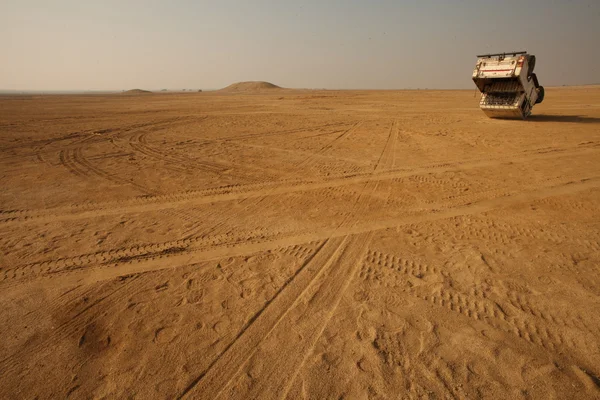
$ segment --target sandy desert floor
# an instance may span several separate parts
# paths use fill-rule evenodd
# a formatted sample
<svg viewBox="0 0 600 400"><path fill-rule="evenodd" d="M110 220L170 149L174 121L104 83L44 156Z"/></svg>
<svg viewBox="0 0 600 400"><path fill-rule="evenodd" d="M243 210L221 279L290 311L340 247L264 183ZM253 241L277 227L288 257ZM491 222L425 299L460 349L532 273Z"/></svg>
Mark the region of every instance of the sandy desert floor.
<svg viewBox="0 0 600 400"><path fill-rule="evenodd" d="M0 398L202 398L209 399L526 398L600 398L600 87L550 88L530 121L489 120L479 109L476 91L274 91L242 95L220 93L78 96L7 96L0 98Z"/></svg>

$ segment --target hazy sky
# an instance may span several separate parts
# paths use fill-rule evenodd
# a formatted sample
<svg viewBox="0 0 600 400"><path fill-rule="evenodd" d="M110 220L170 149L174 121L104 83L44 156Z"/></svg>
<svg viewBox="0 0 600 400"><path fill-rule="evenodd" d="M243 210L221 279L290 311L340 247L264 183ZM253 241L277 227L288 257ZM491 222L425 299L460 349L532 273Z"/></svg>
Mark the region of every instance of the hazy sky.
<svg viewBox="0 0 600 400"><path fill-rule="evenodd" d="M472 88L471 73L478 53L527 50L537 56L536 70L542 85L600 83L600 1L504 0L369 1L345 0L297 1L237 0L192 1L118 0L91 1L83 0L0 0L0 89L44 90L220 88L236 81L265 80L287 87L308 88Z"/></svg>

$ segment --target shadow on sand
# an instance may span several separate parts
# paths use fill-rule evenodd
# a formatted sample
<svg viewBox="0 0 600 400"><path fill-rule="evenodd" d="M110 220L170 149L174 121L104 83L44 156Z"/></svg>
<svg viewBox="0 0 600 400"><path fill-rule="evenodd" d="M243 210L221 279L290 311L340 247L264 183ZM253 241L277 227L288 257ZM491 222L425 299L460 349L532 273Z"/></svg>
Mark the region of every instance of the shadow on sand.
<svg viewBox="0 0 600 400"><path fill-rule="evenodd" d="M600 118L575 115L531 115L528 119L534 122L557 122L580 123L585 123L600 124Z"/></svg>

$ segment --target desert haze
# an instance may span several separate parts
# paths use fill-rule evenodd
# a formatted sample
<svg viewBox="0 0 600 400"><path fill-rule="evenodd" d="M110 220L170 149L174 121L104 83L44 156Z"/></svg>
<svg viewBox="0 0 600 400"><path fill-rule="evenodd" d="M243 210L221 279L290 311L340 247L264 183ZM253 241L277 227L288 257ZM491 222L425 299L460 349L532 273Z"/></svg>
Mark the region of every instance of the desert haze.
<svg viewBox="0 0 600 400"><path fill-rule="evenodd" d="M223 91L179 94L133 91L125 95L0 96L0 398L173 398L206 399L560 398L583 399L600 397L600 87L547 88L545 103L536 106L529 121L489 120L479 109L476 91L325 91L291 90L258 82L235 84Z"/></svg>

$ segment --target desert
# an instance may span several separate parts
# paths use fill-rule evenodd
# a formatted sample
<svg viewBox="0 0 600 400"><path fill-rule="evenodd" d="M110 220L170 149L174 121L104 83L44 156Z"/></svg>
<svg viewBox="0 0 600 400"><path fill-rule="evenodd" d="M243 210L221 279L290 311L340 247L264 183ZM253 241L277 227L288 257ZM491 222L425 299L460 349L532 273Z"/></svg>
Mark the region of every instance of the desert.
<svg viewBox="0 0 600 400"><path fill-rule="evenodd" d="M3 95L0 104L0 398L278 399L489 398L600 399L600 86L546 87L546 99L527 121L489 119L478 109L479 94L474 90L294 90L263 82L240 82L223 90L185 93L149 93L139 88L123 95Z"/></svg>

